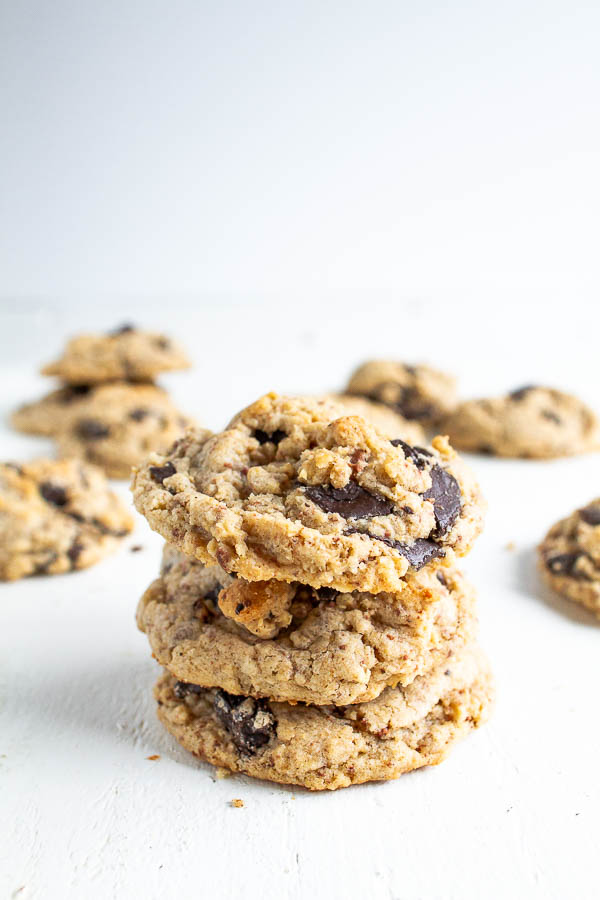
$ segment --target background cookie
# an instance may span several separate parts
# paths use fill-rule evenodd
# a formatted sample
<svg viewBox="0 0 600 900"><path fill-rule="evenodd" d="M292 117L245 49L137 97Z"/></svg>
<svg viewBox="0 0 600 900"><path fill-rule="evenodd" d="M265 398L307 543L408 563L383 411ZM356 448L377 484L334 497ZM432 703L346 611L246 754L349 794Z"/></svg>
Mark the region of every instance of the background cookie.
<svg viewBox="0 0 600 900"><path fill-rule="evenodd" d="M105 478L100 470L79 462L40 460L20 465L6 463L0 465L0 579L11 580L34 574L54 574L90 566L117 547L120 539L133 529L133 520L117 496L109 489Z"/></svg>
<svg viewBox="0 0 600 900"><path fill-rule="evenodd" d="M594 413L576 397L551 388L532 386L526 386L499 398L473 400L460 404L454 412L440 424L441 429L448 434L452 444L460 449L506 457L547 458L567 456L600 448L600 435L598 421Z"/></svg>
<svg viewBox="0 0 600 900"><path fill-rule="evenodd" d="M432 426L441 418L451 411L456 404L456 381L454 377L425 365L411 365L395 361L373 360L363 364L352 374L345 392L363 396L373 401L387 405L409 420L413 419L426 426Z"/></svg>
<svg viewBox="0 0 600 900"><path fill-rule="evenodd" d="M541 573L547 583L555 590L569 599L590 609L600 618L600 497L553 525L538 548Z"/></svg>

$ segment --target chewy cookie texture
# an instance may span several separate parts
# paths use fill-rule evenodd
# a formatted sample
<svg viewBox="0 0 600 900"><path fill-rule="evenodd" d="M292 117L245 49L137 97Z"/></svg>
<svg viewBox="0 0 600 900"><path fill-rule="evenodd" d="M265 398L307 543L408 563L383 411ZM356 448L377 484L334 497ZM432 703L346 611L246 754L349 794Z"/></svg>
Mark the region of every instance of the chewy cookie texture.
<svg viewBox="0 0 600 900"><path fill-rule="evenodd" d="M437 438L427 447L408 441L407 421L395 411L364 398L291 398L268 394L237 415L220 435L192 429L165 454L155 454L134 473L132 488L136 507L167 541L160 574L139 602L137 620L164 672L155 690L160 721L184 748L215 765L263 779L320 790L395 778L407 771L442 761L455 743L488 718L493 694L488 665L476 645L475 593L455 564L455 556L467 552L481 529L484 505L478 486L444 438ZM411 433L422 436L420 424Z"/></svg>
<svg viewBox="0 0 600 900"><path fill-rule="evenodd" d="M102 471L77 461L38 461L20 465L9 463L0 464L0 580L13 580L34 574L57 574L90 566L114 550L133 527L132 517L115 494L110 490Z"/></svg>
<svg viewBox="0 0 600 900"><path fill-rule="evenodd" d="M451 658L473 639L475 632L474 591L460 571L428 567L408 579L402 594L337 593L331 589L315 589L295 583L269 582L248 582L230 577L218 566L207 567L167 546L164 553L161 576L147 589L138 607L138 625L147 635L154 657L178 679L207 687L221 687L230 693L293 702L342 705L374 699L390 684L408 684L440 662Z"/></svg>
<svg viewBox="0 0 600 900"><path fill-rule="evenodd" d="M600 497L553 525L539 546L539 556L540 570L544 579L550 587L570 600L587 608L600 618Z"/></svg>
<svg viewBox="0 0 600 900"><path fill-rule="evenodd" d="M159 719L180 744L192 753L218 766L275 782L305 786L312 790L330 790L371 781L394 779L404 773L424 766L438 764L448 755L454 744L487 719L491 707L493 691L487 663L476 648L470 647L449 663L445 662L407 687L388 688L376 699L368 703L342 707L319 707L272 702L231 695L220 689L206 689L178 681L166 672L155 688Z"/></svg>
<svg viewBox="0 0 600 900"><path fill-rule="evenodd" d="M154 529L182 551L252 581L273 579L344 591L361 590L372 592L401 590L404 576L437 559L451 562L454 554L465 555L481 530L485 502L472 475L443 438L436 438L428 449L409 445L401 438L389 439L359 416L339 416L339 409L327 401L268 394L236 416L222 434L191 431L165 455L155 455L133 475L134 504Z"/></svg>

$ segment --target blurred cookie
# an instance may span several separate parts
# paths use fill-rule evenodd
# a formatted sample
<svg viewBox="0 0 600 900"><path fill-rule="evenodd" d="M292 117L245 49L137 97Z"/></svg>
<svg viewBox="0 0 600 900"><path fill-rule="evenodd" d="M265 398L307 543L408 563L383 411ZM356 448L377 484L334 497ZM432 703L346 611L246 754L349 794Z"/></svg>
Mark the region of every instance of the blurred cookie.
<svg viewBox="0 0 600 900"><path fill-rule="evenodd" d="M341 414L350 415L359 415L372 424L381 433L390 439L401 438L408 443L417 445L426 443L425 431L416 421L409 421L392 408L363 397L347 394L332 394L325 397L342 408Z"/></svg>
<svg viewBox="0 0 600 900"><path fill-rule="evenodd" d="M546 582L556 591L571 600L588 608L600 618L600 497L553 525L538 548L541 573Z"/></svg>
<svg viewBox="0 0 600 900"><path fill-rule="evenodd" d="M406 419L415 420L427 427L432 427L456 406L456 380L453 376L424 365L411 365L395 361L373 360L363 364L351 376L345 393L359 395L392 408Z"/></svg>

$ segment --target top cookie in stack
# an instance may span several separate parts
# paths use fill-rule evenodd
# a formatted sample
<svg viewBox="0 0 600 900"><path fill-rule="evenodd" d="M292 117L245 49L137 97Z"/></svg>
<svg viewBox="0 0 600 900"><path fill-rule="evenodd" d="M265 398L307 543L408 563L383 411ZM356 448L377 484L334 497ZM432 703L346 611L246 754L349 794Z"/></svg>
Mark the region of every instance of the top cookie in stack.
<svg viewBox="0 0 600 900"><path fill-rule="evenodd" d="M190 364L183 349L175 342L163 335L139 330L130 325L125 325L107 334L86 334L74 337L67 344L61 358L43 367L42 374L59 377L62 385L38 401L26 404L12 414L12 423L15 428L26 433L56 438L61 457L75 457L97 464L111 477L127 478L131 469L153 449L168 447L191 422L177 410L165 390L154 384L155 377L162 372L186 368Z"/></svg>
<svg viewBox="0 0 600 900"><path fill-rule="evenodd" d="M477 646L473 590L455 564L455 557L467 552L481 529L484 504L477 485L443 438L435 439L427 450L382 432L331 399L290 398L269 394L238 414L221 434L191 431L163 455L155 454L135 473L132 486L136 507L167 540L161 572L139 601L138 622L164 672L155 690L160 720L185 748L214 764L269 780L330 790L365 781L393 778L412 769L442 761L455 742L485 720L491 706L492 686L488 666Z"/></svg>

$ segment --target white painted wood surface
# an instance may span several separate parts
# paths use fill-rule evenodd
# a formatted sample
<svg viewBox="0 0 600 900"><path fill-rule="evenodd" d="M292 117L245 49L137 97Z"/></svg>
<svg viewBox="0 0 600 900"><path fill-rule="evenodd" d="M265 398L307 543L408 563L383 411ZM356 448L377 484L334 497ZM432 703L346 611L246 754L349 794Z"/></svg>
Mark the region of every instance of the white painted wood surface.
<svg viewBox="0 0 600 900"><path fill-rule="evenodd" d="M551 595L538 581L532 549L552 521L600 493L598 455L546 463L472 459L490 503L487 529L464 566L479 588L482 641L492 658L499 691L492 722L460 746L442 766L408 775L395 782L318 795L235 777L217 781L212 769L184 753L156 722L150 691L158 670L133 622L137 599L157 571L161 542L141 520L118 554L84 573L25 580L0 587L0 898L254 897L269 898L555 898L597 896L596 860L600 823L598 686L600 626L591 616ZM104 328L125 317L163 326L188 341L196 357L195 371L166 379L181 403L215 428L240 406L268 388L318 390L340 385L351 365L372 354L427 358L460 373L464 395L544 381L571 387L598 404L597 312L588 305L507 303L493 307L422 303L364 303L304 309L299 306L237 303L179 305L179 318L170 302L95 309L83 304L68 311L53 303L2 308L0 395L3 413L45 387L32 368L55 353L64 335L86 324ZM50 444L2 430L2 457L25 458L42 453ZM244 809L231 808L232 798L242 798Z"/></svg>

